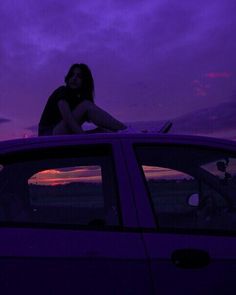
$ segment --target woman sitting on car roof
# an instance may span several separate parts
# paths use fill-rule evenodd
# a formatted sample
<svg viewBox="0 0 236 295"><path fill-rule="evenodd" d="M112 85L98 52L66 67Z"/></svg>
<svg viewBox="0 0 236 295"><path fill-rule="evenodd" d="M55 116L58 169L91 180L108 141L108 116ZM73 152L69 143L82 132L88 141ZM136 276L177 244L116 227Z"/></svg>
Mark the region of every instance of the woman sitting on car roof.
<svg viewBox="0 0 236 295"><path fill-rule="evenodd" d="M70 68L65 78L65 86L61 86L55 90L49 98L41 116L38 128L38 135L41 136L53 135L74 134L84 133L82 126L84 122L91 122L97 126L97 128L85 133L106 132L123 130L127 128L125 125L97 106L94 102L94 82L91 71L87 65L81 63L79 64L73 64Z"/></svg>

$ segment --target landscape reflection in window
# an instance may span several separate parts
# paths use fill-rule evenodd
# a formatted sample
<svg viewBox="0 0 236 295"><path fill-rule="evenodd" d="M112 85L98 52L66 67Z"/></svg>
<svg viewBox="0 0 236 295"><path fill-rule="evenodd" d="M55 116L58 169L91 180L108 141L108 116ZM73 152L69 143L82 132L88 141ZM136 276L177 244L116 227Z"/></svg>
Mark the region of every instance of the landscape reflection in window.
<svg viewBox="0 0 236 295"><path fill-rule="evenodd" d="M48 186L63 185L76 182L99 183L103 182L102 181L101 176L101 168L98 166L81 166L77 167L71 167L55 169L45 170L41 171L36 174L35 174L28 180L28 184L35 185L44 185Z"/></svg>

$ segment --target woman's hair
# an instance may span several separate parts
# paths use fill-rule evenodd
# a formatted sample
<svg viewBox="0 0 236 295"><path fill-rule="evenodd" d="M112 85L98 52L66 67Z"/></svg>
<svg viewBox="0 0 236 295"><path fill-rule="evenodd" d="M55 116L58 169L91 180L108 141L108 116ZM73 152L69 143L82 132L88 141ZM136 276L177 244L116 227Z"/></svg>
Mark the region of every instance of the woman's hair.
<svg viewBox="0 0 236 295"><path fill-rule="evenodd" d="M90 101L94 102L94 82L91 71L87 65L82 63L78 64L73 64L70 68L66 76L65 77L65 82L67 86L69 81L69 80L73 74L73 72L75 68L79 68L81 71L82 77L81 96Z"/></svg>

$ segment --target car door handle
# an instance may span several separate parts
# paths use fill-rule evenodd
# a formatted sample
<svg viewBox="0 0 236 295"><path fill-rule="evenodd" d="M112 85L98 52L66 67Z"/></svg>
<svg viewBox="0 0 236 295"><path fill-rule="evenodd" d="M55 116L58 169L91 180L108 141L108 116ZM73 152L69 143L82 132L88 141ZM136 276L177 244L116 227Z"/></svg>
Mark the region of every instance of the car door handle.
<svg viewBox="0 0 236 295"><path fill-rule="evenodd" d="M183 268L201 268L207 266L210 262L210 258L209 253L203 250L195 249L187 248L189 249L179 249L174 251L171 256L171 259L173 263L176 267Z"/></svg>

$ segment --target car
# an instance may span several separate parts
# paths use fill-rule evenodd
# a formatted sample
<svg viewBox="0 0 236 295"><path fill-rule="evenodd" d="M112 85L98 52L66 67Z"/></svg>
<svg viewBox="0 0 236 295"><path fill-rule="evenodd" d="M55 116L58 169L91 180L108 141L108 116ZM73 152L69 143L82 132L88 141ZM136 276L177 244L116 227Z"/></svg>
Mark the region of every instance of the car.
<svg viewBox="0 0 236 295"><path fill-rule="evenodd" d="M49 136L12 140L0 142L0 278L1 294L106 294L171 294L175 293L190 294L235 294L236 254L236 142L232 141L207 137L155 133L145 134L100 133L75 135Z"/></svg>

